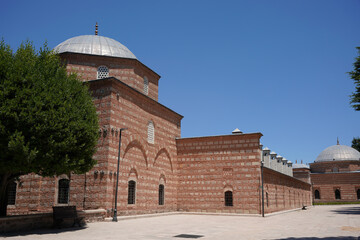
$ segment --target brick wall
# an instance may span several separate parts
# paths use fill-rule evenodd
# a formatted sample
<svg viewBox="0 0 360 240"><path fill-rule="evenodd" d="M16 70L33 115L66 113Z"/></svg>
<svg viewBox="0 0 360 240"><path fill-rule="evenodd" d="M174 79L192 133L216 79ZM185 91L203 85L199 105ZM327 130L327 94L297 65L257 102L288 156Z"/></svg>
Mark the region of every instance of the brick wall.
<svg viewBox="0 0 360 240"><path fill-rule="evenodd" d="M359 188L360 190L360 172L344 173L311 173L311 179L313 186L313 191L318 190L320 194L320 199L314 199L315 202L324 202L347 201L359 201L356 193ZM335 190L338 188L341 194L341 199L335 199Z"/></svg>
<svg viewBox="0 0 360 240"><path fill-rule="evenodd" d="M265 167L263 168L264 184L264 205L265 213L269 213L279 211L297 208L304 206L309 206L312 204L311 191L311 184L305 182L295 178L281 173Z"/></svg>
<svg viewBox="0 0 360 240"><path fill-rule="evenodd" d="M101 199L102 204L109 210L113 207L116 172L118 153L118 133L112 129L127 128L122 135L121 157L119 181L118 210L119 214L128 214L171 211L176 210L176 190L177 178L175 137L180 137L180 123L182 116L163 106L157 102L133 90L128 86L114 79L90 82L90 89L94 94L94 102L100 115L100 126L103 130L99 142L99 150L94 157L98 160L98 169L106 173L106 182L99 184L99 193L106 192L106 196ZM128 180L136 180L136 199L135 204L127 204L128 190ZM154 144L147 142L148 121L153 121L155 132L155 140ZM159 186L161 182L165 187L165 205L158 205L158 199ZM106 129L106 136L104 137L104 129Z"/></svg>
<svg viewBox="0 0 360 240"><path fill-rule="evenodd" d="M260 165L261 157L259 145L260 133L252 134L238 134L222 136L177 139L179 177L178 194L178 209L181 211L204 212L243 213L260 213L259 191L260 177ZM228 190L233 191L233 206L225 206L224 197L224 193Z"/></svg>
<svg viewBox="0 0 360 240"><path fill-rule="evenodd" d="M310 164L311 172L316 173L329 173L334 171L335 168L336 170L337 168L338 172L359 171L360 169L360 161L332 161L328 162L315 162Z"/></svg>
<svg viewBox="0 0 360 240"><path fill-rule="evenodd" d="M293 177L294 177L305 182L310 183L311 183L310 174L310 169L304 168L297 168L293 169Z"/></svg>
<svg viewBox="0 0 360 240"><path fill-rule="evenodd" d="M97 79L97 70L99 66L104 66L108 67L109 71L109 77L114 77L120 80L126 84L143 93L144 87L144 77L146 76L149 81L148 96L153 99L157 101L158 99L158 84L160 76L140 62L135 59L129 59L112 57L104 56L96 56L83 54L71 53L63 53L59 56L65 61L68 72L74 72L78 73L80 77L83 81L87 81Z"/></svg>

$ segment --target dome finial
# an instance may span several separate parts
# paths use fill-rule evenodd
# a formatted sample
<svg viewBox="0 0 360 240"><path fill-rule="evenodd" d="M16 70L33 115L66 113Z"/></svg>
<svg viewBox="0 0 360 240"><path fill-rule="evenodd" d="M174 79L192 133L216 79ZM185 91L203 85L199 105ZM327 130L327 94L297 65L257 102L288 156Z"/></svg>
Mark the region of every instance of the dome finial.
<svg viewBox="0 0 360 240"><path fill-rule="evenodd" d="M95 35L98 35L98 23L96 21L95 30Z"/></svg>
<svg viewBox="0 0 360 240"><path fill-rule="evenodd" d="M341 145L339 143L339 138L337 136L337 145Z"/></svg>

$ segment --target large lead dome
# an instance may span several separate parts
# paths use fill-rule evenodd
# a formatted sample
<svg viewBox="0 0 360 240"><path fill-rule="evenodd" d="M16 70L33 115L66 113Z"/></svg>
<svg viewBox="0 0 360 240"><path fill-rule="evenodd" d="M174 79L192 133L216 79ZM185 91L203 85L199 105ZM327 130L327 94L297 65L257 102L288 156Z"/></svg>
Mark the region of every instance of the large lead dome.
<svg viewBox="0 0 360 240"><path fill-rule="evenodd" d="M54 51L58 53L63 53L67 52L74 53L78 53L95 55L127 58L136 59L136 56L126 47L117 41L113 39L101 36L95 35L82 35L75 37L71 38L61 43L54 48Z"/></svg>
<svg viewBox="0 0 360 240"><path fill-rule="evenodd" d="M316 159L315 162L339 161L356 160L360 160L360 152L353 148L348 146L342 145L335 145L329 147L322 151Z"/></svg>

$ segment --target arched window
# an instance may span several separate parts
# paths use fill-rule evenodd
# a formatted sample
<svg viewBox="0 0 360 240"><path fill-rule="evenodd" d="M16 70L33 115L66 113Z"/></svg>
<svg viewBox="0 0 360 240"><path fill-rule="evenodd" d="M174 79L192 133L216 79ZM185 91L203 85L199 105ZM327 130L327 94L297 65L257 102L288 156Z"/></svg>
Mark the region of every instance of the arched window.
<svg viewBox="0 0 360 240"><path fill-rule="evenodd" d="M164 205L164 186L165 185L161 184L159 186L159 205Z"/></svg>
<svg viewBox="0 0 360 240"><path fill-rule="evenodd" d="M145 95L148 95L149 82L146 76L144 78L144 87L143 91Z"/></svg>
<svg viewBox="0 0 360 240"><path fill-rule="evenodd" d="M335 192L335 199L341 199L341 194L339 189L336 189Z"/></svg>
<svg viewBox="0 0 360 240"><path fill-rule="evenodd" d="M135 200L136 188L136 182L132 180L128 182L128 204L135 204Z"/></svg>
<svg viewBox="0 0 360 240"><path fill-rule="evenodd" d="M105 66L99 66L97 72L97 79L101 79L109 77L109 69Z"/></svg>
<svg viewBox="0 0 360 240"><path fill-rule="evenodd" d="M148 143L154 144L154 137L155 139L154 132L154 125L152 121L149 121L148 124Z"/></svg>
<svg viewBox="0 0 360 240"><path fill-rule="evenodd" d="M58 203L61 204L67 204L69 200L69 182L71 182L67 179L61 179L59 180L58 189Z"/></svg>
<svg viewBox="0 0 360 240"><path fill-rule="evenodd" d="M360 197L360 188L358 189L357 190L357 198L359 201Z"/></svg>
<svg viewBox="0 0 360 240"><path fill-rule="evenodd" d="M315 195L315 199L320 199L320 194L319 190L315 190L314 195Z"/></svg>
<svg viewBox="0 0 360 240"><path fill-rule="evenodd" d="M17 185L15 181L13 181L9 183L7 189L8 199L8 203L6 204L11 205L15 205L16 199L16 193Z"/></svg>
<svg viewBox="0 0 360 240"><path fill-rule="evenodd" d="M233 195L232 191L226 191L225 194L225 206L233 206Z"/></svg>

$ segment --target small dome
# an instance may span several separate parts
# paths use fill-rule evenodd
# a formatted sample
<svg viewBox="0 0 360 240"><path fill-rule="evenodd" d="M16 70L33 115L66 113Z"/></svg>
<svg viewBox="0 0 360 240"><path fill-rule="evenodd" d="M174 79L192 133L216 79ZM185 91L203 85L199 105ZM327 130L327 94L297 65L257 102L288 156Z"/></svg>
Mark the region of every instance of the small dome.
<svg viewBox="0 0 360 240"><path fill-rule="evenodd" d="M337 161L358 160L360 160L360 152L359 152L355 149L351 147L343 145L335 145L329 147L322 151L316 159L315 162Z"/></svg>
<svg viewBox="0 0 360 240"><path fill-rule="evenodd" d="M95 35L83 35L81 36L73 37L61 43L54 48L54 51L58 53L66 53L64 52L78 53L95 55L127 58L136 59L135 55L126 47L117 41L113 39L101 36Z"/></svg>

